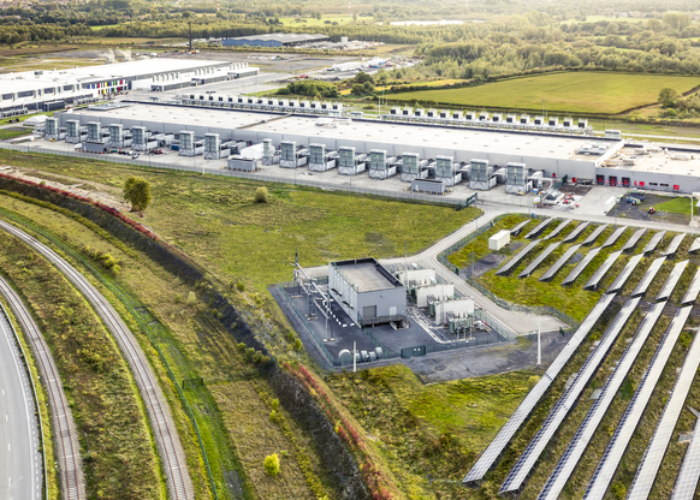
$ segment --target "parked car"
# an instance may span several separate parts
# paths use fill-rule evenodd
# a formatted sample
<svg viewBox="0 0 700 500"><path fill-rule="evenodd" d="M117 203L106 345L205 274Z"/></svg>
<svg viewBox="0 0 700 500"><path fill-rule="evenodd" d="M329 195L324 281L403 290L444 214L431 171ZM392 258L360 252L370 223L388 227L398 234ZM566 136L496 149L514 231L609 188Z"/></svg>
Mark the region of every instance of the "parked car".
<svg viewBox="0 0 700 500"><path fill-rule="evenodd" d="M655 214L656 212L655 208L654 207L650 207L648 210L648 213L651 214Z"/></svg>

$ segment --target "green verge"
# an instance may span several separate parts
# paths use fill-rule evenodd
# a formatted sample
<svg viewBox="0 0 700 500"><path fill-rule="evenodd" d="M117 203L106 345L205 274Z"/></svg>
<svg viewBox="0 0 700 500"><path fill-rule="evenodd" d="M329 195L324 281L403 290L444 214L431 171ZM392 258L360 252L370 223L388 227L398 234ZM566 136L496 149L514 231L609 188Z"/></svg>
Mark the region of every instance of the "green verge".
<svg viewBox="0 0 700 500"><path fill-rule="evenodd" d="M115 344L86 301L55 268L19 240L6 236L0 240L0 267L27 302L36 317L55 359L78 429L88 494L92 498L161 499L166 496L153 441L149 435L147 420L131 375Z"/></svg>

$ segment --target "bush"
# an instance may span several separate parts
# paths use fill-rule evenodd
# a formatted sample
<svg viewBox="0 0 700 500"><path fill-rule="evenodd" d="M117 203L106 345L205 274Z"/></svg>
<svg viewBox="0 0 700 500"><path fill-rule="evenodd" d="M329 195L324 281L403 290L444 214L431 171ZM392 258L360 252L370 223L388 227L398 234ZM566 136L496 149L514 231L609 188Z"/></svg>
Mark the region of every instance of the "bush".
<svg viewBox="0 0 700 500"><path fill-rule="evenodd" d="M278 410L279 408L279 399L273 399L272 404L272 406L274 410Z"/></svg>
<svg viewBox="0 0 700 500"><path fill-rule="evenodd" d="M268 455L264 460L264 467L266 471L270 476L274 477L278 475L280 468L280 462L279 455L275 453L276 454Z"/></svg>
<svg viewBox="0 0 700 500"><path fill-rule="evenodd" d="M242 281L238 281L236 284L236 288L241 292L244 292L245 290L245 285Z"/></svg>
<svg viewBox="0 0 700 500"><path fill-rule="evenodd" d="M242 353L244 352L246 348L246 344L242 342L240 343L238 343L236 347L239 352Z"/></svg>
<svg viewBox="0 0 700 500"><path fill-rule="evenodd" d="M266 187L263 186L256 188L254 198L256 203L268 203L268 191Z"/></svg>
<svg viewBox="0 0 700 500"><path fill-rule="evenodd" d="M256 352L254 348L250 347L252 348L247 348L245 351L245 357L246 361L251 361L255 353Z"/></svg>
<svg viewBox="0 0 700 500"><path fill-rule="evenodd" d="M184 300L182 294L176 294L174 298L174 302L177 304L179 304L183 302Z"/></svg>
<svg viewBox="0 0 700 500"><path fill-rule="evenodd" d="M190 291L187 297L186 303L188 304L186 305L193 305L197 302L197 298L196 295L194 291Z"/></svg>
<svg viewBox="0 0 700 500"><path fill-rule="evenodd" d="M294 342L293 349L298 352L302 350L303 346L303 345L300 339L297 338Z"/></svg>
<svg viewBox="0 0 700 500"><path fill-rule="evenodd" d="M614 497L618 500L625 500L627 493L627 491L624 485L621 482L617 481L611 485L611 491Z"/></svg>

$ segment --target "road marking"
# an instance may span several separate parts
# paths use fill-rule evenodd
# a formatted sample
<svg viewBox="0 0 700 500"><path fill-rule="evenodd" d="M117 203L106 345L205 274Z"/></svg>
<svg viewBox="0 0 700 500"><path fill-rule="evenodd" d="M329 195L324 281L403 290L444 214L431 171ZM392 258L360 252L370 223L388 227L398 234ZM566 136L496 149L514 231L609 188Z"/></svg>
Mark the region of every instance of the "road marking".
<svg viewBox="0 0 700 500"><path fill-rule="evenodd" d="M8 451L11 451L11 445L12 444L8 443Z"/></svg>
<svg viewBox="0 0 700 500"><path fill-rule="evenodd" d="M9 421L9 417L6 413L6 421Z"/></svg>

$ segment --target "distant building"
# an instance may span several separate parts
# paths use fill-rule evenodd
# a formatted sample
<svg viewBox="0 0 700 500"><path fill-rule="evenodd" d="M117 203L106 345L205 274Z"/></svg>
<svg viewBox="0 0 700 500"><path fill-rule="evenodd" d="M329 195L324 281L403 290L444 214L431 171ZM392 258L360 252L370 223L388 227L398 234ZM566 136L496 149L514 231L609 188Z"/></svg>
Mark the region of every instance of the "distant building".
<svg viewBox="0 0 700 500"><path fill-rule="evenodd" d="M365 258L329 263L329 291L331 296L353 320L362 325L371 325L377 323L386 323L404 318L407 312L407 303L406 290L403 284L386 269L373 258Z"/></svg>
<svg viewBox="0 0 700 500"><path fill-rule="evenodd" d="M292 47L309 43L322 41L330 39L327 35L297 34L290 34L277 33L273 34L267 34L246 36L230 38L223 38L220 43L224 46L239 46L262 47Z"/></svg>

